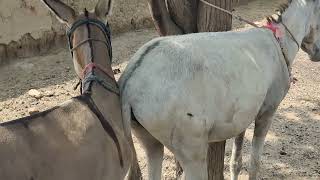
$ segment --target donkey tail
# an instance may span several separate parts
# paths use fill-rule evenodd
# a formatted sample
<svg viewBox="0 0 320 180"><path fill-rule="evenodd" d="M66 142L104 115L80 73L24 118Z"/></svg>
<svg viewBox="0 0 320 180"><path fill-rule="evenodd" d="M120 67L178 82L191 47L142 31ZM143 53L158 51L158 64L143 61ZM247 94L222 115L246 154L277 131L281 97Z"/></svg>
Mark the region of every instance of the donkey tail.
<svg viewBox="0 0 320 180"><path fill-rule="evenodd" d="M127 180L142 180L142 176L141 171L139 166L135 148L134 147L133 140L131 132L131 128L132 110L130 104L123 102L123 98L122 101L122 115L125 132L131 147L132 147L132 162L127 176Z"/></svg>

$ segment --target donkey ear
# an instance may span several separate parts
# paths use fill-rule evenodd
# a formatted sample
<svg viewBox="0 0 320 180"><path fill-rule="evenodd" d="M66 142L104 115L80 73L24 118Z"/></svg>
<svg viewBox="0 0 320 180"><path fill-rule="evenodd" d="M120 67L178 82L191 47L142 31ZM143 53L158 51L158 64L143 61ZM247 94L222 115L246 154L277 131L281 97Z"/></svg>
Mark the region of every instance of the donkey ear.
<svg viewBox="0 0 320 180"><path fill-rule="evenodd" d="M98 17L99 18L102 20L104 20L107 16L111 14L111 12L113 5L113 0L99 0L95 8L95 13Z"/></svg>
<svg viewBox="0 0 320 180"><path fill-rule="evenodd" d="M74 10L75 9L73 9L64 3L58 0L42 0L43 3L57 16L58 20L65 24L70 25L74 22L76 18L76 14Z"/></svg>

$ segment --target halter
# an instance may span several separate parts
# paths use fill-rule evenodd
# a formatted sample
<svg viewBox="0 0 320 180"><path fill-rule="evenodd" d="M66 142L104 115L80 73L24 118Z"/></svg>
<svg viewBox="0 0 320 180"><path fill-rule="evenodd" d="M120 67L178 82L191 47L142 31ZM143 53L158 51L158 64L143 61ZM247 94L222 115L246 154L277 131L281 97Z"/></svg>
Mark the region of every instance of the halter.
<svg viewBox="0 0 320 180"><path fill-rule="evenodd" d="M75 22L70 29L67 29L68 44L72 56L73 58L73 51L74 51L82 45L88 42L92 41L99 42L103 44L107 47L110 59L110 64L112 61L112 52L111 37L111 33L110 28L108 23L106 24L96 19L92 19L88 18L86 19L81 19ZM86 93L90 94L91 92L91 86L93 81L97 82L98 83L103 87L108 90L118 95L119 95L119 91L118 87L115 87L111 84L105 81L99 77L95 75L94 76L93 70L94 68L98 69L108 76L107 77L113 81L115 81L113 77L113 74L111 74L101 66L94 63L92 58L91 63L87 64L85 68L84 68L80 77L79 77L81 81L77 84L75 88L76 88L81 84L82 86L80 90L81 94ZM103 33L105 37L105 40L90 38L88 38L80 42L76 45L73 48L72 41L72 36L75 30L79 27L83 25L90 25L88 24L94 25L100 29Z"/></svg>
<svg viewBox="0 0 320 180"><path fill-rule="evenodd" d="M75 22L69 30L68 28L66 33L68 38L68 43L71 54L73 57L73 51L79 47L80 46L89 41L96 41L101 42L107 46L109 52L110 58L111 61L112 59L112 54L111 37L111 33L110 28L108 23L106 24L103 23L103 22L96 19L92 19L89 18L85 19L81 19ZM79 44L74 47L72 45L72 35L77 28L83 25L89 25L87 24L91 24L96 26L104 33L106 41L104 41L102 40L89 38L85 40L80 42Z"/></svg>
<svg viewBox="0 0 320 180"><path fill-rule="evenodd" d="M287 56L283 50L282 46L282 42L280 40L281 34L279 34L280 32L278 31L279 27L274 25L274 23L270 22L268 22L267 25L263 26L263 28L266 28L272 31L274 35L275 38L279 44L281 49L281 51L285 60L286 64L289 70L289 68L290 68L290 64L289 60ZM286 25L282 22L280 22L284 27L291 37L291 38L296 44L299 50L300 46L298 42ZM291 78L291 72L289 71L289 74Z"/></svg>
<svg viewBox="0 0 320 180"><path fill-rule="evenodd" d="M97 117L101 123L101 124L104 129L114 142L117 148L121 167L123 167L123 159L119 141L114 130L110 123L106 119L97 106L91 97L91 91L92 83L96 82L104 88L109 91L119 96L119 90L116 82L112 74L103 67L93 62L93 58L90 58L91 63L87 64L81 73L80 78L80 82L77 86L81 83L81 87L80 91L82 95L75 98L86 104L89 108ZM92 41L99 42L105 44L108 49L110 61L111 64L112 60L112 54L111 37L111 33L109 25L102 22L96 19L86 18L88 19L81 19L75 22L70 29L67 30L68 42L71 54L73 57L73 52L79 47L84 44ZM79 27L83 25L90 25L88 24L94 25L100 29L104 34L105 40L90 38L84 40L79 43L73 47L72 44L72 36L75 30ZM110 83L101 78L94 74L93 69L98 69L105 74L106 74L109 79L115 82L116 87Z"/></svg>

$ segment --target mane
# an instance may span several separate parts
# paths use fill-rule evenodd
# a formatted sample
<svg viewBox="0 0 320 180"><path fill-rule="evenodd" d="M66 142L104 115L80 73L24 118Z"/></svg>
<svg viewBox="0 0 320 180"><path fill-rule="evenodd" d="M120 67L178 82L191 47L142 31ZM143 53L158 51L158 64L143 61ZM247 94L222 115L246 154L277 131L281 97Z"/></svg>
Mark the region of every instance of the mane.
<svg viewBox="0 0 320 180"><path fill-rule="evenodd" d="M287 2L285 3L280 4L280 5L276 10L278 17L277 19L272 16L271 15L266 17L266 18L269 24L270 23L278 23L282 22L282 17L283 13L287 10L289 6L292 2L292 0L287 0Z"/></svg>

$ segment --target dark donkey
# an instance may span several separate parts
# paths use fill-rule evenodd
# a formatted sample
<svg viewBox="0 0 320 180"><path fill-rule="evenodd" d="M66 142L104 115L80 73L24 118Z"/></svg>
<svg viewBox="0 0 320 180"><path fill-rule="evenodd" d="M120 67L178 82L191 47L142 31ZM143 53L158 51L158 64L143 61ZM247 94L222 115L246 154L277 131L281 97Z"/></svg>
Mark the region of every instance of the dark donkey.
<svg viewBox="0 0 320 180"><path fill-rule="evenodd" d="M110 12L111 6L111 0L99 0L94 12L90 13L86 10L79 16L72 8L57 0L42 0L52 12L57 15L58 19L69 27L68 35L76 72L82 81L82 95L71 99L58 107L53 108L44 112L27 117L2 123L0 127L0 179L11 180L34 180L38 179L47 180L99 180L106 179L119 180L125 177L132 162L133 144L129 126L122 121L118 88L111 67L111 47L109 27L102 22Z"/></svg>

